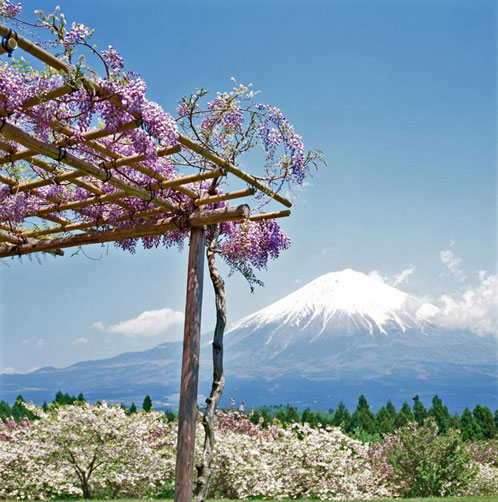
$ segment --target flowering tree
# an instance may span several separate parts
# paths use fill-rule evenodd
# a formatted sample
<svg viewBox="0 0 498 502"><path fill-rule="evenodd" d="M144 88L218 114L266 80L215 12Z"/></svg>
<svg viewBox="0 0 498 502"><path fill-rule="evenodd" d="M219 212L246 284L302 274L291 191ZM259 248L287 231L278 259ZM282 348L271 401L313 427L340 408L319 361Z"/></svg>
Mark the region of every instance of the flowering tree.
<svg viewBox="0 0 498 502"><path fill-rule="evenodd" d="M9 421L0 423L1 458L0 467L0 497L33 498L44 498L65 495L82 495L86 498L102 496L113 498L118 496L142 497L158 491L165 482L171 482L174 473L176 432L173 424L167 422L162 414L157 412L139 412L130 416L120 407L109 407L105 404L92 406L86 403L74 405L57 406L47 412L36 408L36 413L40 418L32 426L26 421L19 426Z"/></svg>

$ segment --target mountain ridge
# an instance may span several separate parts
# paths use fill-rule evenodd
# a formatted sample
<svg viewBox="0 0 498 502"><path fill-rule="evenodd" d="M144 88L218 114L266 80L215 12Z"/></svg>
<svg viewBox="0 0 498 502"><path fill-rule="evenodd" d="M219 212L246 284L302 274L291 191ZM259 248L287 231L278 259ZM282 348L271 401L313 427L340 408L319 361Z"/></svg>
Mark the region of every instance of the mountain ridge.
<svg viewBox="0 0 498 502"><path fill-rule="evenodd" d="M449 405L457 409L472 405L473 400L491 407L498 407L496 351L496 338L489 336L478 337L461 331L444 329L433 323L438 308L398 289L350 269L321 276L281 299L229 326L225 336L225 370L227 383L224 398L225 405L231 396L253 405L288 403L301 407L334 407L340 401L354 400L363 392L374 406L384 404L388 398L399 404L417 394L429 400L435 393L442 396ZM106 359L79 362L65 368L41 368L33 373L1 376L0 399L13 398L19 393L38 401L52 398L59 388L66 392L83 393L90 398L129 403L147 394L164 406L174 406L178 397L182 342L164 342L153 348L139 352L128 352ZM209 393L212 372L209 345L204 344L201 349L199 394Z"/></svg>

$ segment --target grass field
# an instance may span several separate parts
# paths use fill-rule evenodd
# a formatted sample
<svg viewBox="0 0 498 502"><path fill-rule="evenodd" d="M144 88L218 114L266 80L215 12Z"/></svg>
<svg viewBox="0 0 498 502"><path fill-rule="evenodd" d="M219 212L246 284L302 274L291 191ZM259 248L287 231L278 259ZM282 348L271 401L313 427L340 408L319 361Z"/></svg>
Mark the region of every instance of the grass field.
<svg viewBox="0 0 498 502"><path fill-rule="evenodd" d="M442 498L438 497L418 498L394 499L374 499L371 501L367 501L363 500L362 502L391 502L395 500L401 502L498 502L498 495L491 496L473 496L451 497L446 497ZM282 499L277 501L276 499L263 499L267 502L285 502L307 501L312 499ZM238 499L208 499L208 502L238 502ZM117 502L138 502L138 499L117 499ZM91 499L97 502L108 502L108 499ZM151 499L144 499L144 502L146 501L150 502ZM248 499L251 500L262 500L260 499ZM161 500L168 500L166 499L158 499Z"/></svg>

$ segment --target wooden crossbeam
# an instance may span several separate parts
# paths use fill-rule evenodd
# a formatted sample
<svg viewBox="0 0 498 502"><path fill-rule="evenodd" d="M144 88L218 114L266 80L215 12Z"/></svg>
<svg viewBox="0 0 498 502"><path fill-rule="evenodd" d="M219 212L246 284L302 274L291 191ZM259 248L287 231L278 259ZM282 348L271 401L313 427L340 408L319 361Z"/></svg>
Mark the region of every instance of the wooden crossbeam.
<svg viewBox="0 0 498 502"><path fill-rule="evenodd" d="M22 233L22 237L36 237L79 230L86 230L93 227L97 228L98 227L110 225L126 221L135 221L141 219L146 219L161 215L165 212L159 208L155 208L127 214L117 219L99 218L94 221L76 222L72 222L54 227L34 230Z"/></svg>
<svg viewBox="0 0 498 502"><path fill-rule="evenodd" d="M39 210L36 216L41 216L57 212L82 208L95 204L102 203L116 202L120 199L130 196L127 192L123 191L107 194L92 186L87 185L84 187L91 190L94 188L99 191L94 197L90 197L86 199L64 203L57 202L53 205ZM150 186L155 190L173 187L178 190L182 185L222 175L221 171L212 171L210 172L168 180L160 184ZM227 198L236 198L232 196ZM125 204L123 207L128 208ZM21 186L19 188L25 188Z"/></svg>
<svg viewBox="0 0 498 502"><path fill-rule="evenodd" d="M77 246L115 241L148 237L162 234L168 231L183 229L194 226L199 227L219 223L225 221L236 221L249 218L250 212L248 205L241 205L236 207L230 207L193 213L184 221L178 217L164 218L152 223L140 223L105 231L84 233L54 239L38 240L33 243L20 244L15 246L0 243L0 258L4 257L22 255L37 252L47 252Z"/></svg>
<svg viewBox="0 0 498 502"><path fill-rule="evenodd" d="M266 220L270 219L274 219L278 218L287 217L291 215L291 211L289 210L284 210L280 211L274 212L255 214L257 215L251 215L248 220L255 221Z"/></svg>
<svg viewBox="0 0 498 502"><path fill-rule="evenodd" d="M178 212L179 208L154 193L130 182L121 179L117 177L111 171L103 169L81 159L66 151L64 151L53 145L44 143L26 133L21 129L5 121L1 127L0 134L38 153L64 163L74 168L85 172L103 181L108 182L116 187L140 198L152 202L154 199L154 204L174 212Z"/></svg>
<svg viewBox="0 0 498 502"><path fill-rule="evenodd" d="M253 189L245 189L243 190L235 191L217 195L201 198L194 201L194 205L198 207L204 205L211 204L219 202L253 195L256 191Z"/></svg>
<svg viewBox="0 0 498 502"><path fill-rule="evenodd" d="M229 162L196 143L184 135L180 135L178 139L179 142L212 162L226 169L233 174L282 204L287 207L292 207L292 203L287 199L279 194L263 183L258 180L253 176L242 171Z"/></svg>
<svg viewBox="0 0 498 502"><path fill-rule="evenodd" d="M15 50L18 46L16 41L12 37L5 42L6 48L2 45L0 45L0 55L2 55L8 52L11 52Z"/></svg>

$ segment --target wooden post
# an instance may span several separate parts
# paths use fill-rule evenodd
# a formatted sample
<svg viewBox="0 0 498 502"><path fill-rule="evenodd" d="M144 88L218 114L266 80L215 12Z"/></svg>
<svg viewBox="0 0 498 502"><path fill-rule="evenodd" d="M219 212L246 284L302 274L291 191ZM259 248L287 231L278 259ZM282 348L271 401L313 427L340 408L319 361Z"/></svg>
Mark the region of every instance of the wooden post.
<svg viewBox="0 0 498 502"><path fill-rule="evenodd" d="M203 283L204 253L204 227L193 227L191 231L189 250L187 293L185 315L184 338L178 426L178 437L175 482L175 502L192 502L192 489L197 403L198 373L199 367L200 333Z"/></svg>

